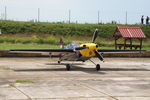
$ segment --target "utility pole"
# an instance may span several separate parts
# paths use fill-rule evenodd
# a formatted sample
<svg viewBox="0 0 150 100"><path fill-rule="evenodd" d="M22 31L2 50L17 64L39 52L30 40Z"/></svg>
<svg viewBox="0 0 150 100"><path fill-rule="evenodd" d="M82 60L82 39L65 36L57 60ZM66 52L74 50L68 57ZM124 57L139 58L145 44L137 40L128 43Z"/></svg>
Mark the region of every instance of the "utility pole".
<svg viewBox="0 0 150 100"><path fill-rule="evenodd" d="M98 12L98 25L99 23L99 10Z"/></svg>
<svg viewBox="0 0 150 100"><path fill-rule="evenodd" d="M4 18L3 14L4 15L5 14L1 13L1 20L5 19Z"/></svg>
<svg viewBox="0 0 150 100"><path fill-rule="evenodd" d="M7 20L7 7L5 5L5 20Z"/></svg>
<svg viewBox="0 0 150 100"><path fill-rule="evenodd" d="M2 33L0 28L0 30L0 36Z"/></svg>
<svg viewBox="0 0 150 100"><path fill-rule="evenodd" d="M40 8L38 8L38 22L40 22Z"/></svg>
<svg viewBox="0 0 150 100"><path fill-rule="evenodd" d="M69 10L69 23L70 25L71 15L71 10Z"/></svg>
<svg viewBox="0 0 150 100"><path fill-rule="evenodd" d="M128 14L126 10L126 26L128 23Z"/></svg>

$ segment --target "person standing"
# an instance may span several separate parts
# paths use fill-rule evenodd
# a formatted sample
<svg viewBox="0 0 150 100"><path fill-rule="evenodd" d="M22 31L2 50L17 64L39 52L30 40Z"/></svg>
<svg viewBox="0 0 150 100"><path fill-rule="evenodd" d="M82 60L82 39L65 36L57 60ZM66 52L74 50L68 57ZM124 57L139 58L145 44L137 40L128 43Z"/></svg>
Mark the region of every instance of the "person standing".
<svg viewBox="0 0 150 100"><path fill-rule="evenodd" d="M144 22L144 16L142 16L141 19L141 23L143 26Z"/></svg>
<svg viewBox="0 0 150 100"><path fill-rule="evenodd" d="M149 17L147 15L146 21L146 25L150 24L149 23Z"/></svg>

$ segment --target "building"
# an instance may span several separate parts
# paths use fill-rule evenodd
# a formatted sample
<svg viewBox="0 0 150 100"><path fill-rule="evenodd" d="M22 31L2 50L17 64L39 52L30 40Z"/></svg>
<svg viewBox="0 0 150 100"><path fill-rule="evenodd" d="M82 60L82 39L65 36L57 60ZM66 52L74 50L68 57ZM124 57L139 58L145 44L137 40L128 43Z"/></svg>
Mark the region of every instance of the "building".
<svg viewBox="0 0 150 100"><path fill-rule="evenodd" d="M113 35L113 36L115 39L115 49L129 49L127 48L132 49L140 49L141 51L142 47L142 43L144 38L146 38L146 37L144 33L141 29L140 27L117 27ZM119 42L123 42L122 41L125 43L119 43L117 42L121 39L123 39L123 40ZM140 41L139 42L139 43L136 42Z"/></svg>

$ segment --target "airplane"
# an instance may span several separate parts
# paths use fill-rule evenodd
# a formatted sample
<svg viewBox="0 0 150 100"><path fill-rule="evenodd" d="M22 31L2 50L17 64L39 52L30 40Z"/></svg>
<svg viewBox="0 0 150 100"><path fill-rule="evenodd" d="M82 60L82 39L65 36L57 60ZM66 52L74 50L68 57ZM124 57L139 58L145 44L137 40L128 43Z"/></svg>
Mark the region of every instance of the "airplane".
<svg viewBox="0 0 150 100"><path fill-rule="evenodd" d="M95 42L96 39L98 35L99 30L97 29L95 29L91 42L87 43L81 43L83 44L76 43L72 43L68 44L66 48L64 49L65 48L57 49L12 49L8 51L23 51L40 52L46 52L53 53L55 52L60 53L60 58L59 56L58 64L62 65L62 61L79 61L84 62L88 60L92 62L96 67L96 70L99 71L101 69L100 64L96 64L95 62L91 60L91 58L96 57L101 61L105 62L104 61L104 59L101 53L106 52L128 52L141 51L139 50L123 50L107 49L99 49L99 47ZM69 71L73 64L65 64L66 66L66 70L68 70ZM62 47L62 43L60 43L61 45Z"/></svg>

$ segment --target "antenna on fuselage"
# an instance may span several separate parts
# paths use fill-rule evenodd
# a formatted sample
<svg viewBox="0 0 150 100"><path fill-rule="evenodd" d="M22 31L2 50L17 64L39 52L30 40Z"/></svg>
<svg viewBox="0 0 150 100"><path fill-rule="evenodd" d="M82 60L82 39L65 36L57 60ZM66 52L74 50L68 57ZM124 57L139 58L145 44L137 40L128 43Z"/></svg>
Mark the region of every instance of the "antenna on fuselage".
<svg viewBox="0 0 150 100"><path fill-rule="evenodd" d="M96 28L93 34L92 41L92 43L94 43L97 37L98 33L99 30Z"/></svg>

